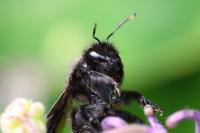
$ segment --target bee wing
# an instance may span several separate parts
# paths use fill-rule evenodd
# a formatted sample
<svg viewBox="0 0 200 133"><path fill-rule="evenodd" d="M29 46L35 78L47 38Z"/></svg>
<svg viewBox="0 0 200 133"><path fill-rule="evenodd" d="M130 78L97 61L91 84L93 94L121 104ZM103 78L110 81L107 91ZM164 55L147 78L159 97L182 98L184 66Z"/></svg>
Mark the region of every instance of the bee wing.
<svg viewBox="0 0 200 133"><path fill-rule="evenodd" d="M67 113L71 106L71 97L68 91L68 89L65 89L55 103L47 114L47 132L50 133L55 133L56 131L56 129L59 125L62 119Z"/></svg>

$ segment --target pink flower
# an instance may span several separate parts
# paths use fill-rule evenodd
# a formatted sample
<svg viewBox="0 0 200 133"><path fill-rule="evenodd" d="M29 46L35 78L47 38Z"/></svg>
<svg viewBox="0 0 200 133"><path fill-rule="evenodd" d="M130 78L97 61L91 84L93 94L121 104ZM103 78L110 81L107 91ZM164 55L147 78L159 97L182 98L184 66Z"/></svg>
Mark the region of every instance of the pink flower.
<svg viewBox="0 0 200 133"><path fill-rule="evenodd" d="M146 105L144 108L144 112L147 117L148 120L150 124L150 126L147 125L135 124L128 125L128 123L124 121L124 120L119 117L113 116L106 117L106 118L102 120L101 124L104 131L106 131L103 133L122 133L120 132L127 133L160 133L167 133L167 131L159 122L155 117L153 114L153 109L150 105ZM111 129L113 130L110 130Z"/></svg>

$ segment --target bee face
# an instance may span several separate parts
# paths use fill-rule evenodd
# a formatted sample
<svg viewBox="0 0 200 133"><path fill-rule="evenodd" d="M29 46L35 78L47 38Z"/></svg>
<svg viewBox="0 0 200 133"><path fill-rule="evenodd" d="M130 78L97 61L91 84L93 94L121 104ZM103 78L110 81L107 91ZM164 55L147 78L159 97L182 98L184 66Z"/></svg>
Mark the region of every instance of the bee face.
<svg viewBox="0 0 200 133"><path fill-rule="evenodd" d="M87 50L86 51L84 55L84 58L86 62L91 68L92 70L100 72L105 74L113 78L116 82L120 83L123 77L123 66L121 60L121 59L118 52L111 44L107 43L102 43L100 44L95 44Z"/></svg>

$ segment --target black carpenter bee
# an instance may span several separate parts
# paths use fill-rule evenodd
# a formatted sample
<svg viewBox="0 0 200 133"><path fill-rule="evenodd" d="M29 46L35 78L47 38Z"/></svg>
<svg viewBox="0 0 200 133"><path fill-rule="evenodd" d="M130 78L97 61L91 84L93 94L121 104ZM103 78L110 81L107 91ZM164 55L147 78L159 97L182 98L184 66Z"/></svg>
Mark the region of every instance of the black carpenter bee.
<svg viewBox="0 0 200 133"><path fill-rule="evenodd" d="M118 110L113 107L114 104L127 104L134 100L138 102L140 105L144 106L148 104L152 106L155 112L161 112L161 109L155 104L148 100L141 94L135 91L124 91L120 92L120 85L122 84L124 72L123 69L123 64L119 55L119 53L116 49L112 44L108 42L109 38L124 24L131 19L135 18L135 14L132 16L130 16L119 24L115 30L107 36L106 41L101 42L95 35L96 31L96 23L93 29L93 38L98 42L95 43L83 53L82 57L75 65L72 72L69 77L68 82L63 92L50 110L47 115L48 120L47 127L48 133L53 133L57 132L57 128L60 124L63 119L66 120L66 116L70 111L70 115L72 124L72 131L75 133L97 133L103 131L100 124L102 119L108 116L116 116L120 117L129 123L143 123L143 121L137 117L130 113ZM71 107L72 99L76 99L83 104L75 108Z"/></svg>

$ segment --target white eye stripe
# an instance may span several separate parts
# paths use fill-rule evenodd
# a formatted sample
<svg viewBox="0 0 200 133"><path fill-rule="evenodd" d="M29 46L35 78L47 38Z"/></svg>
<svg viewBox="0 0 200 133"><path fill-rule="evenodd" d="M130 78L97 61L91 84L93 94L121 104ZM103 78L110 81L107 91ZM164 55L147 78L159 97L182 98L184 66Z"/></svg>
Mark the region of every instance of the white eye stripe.
<svg viewBox="0 0 200 133"><path fill-rule="evenodd" d="M90 55L93 57L97 57L101 56L97 53L93 51L89 53L91 54Z"/></svg>
<svg viewBox="0 0 200 133"><path fill-rule="evenodd" d="M95 58L105 59L105 57L101 55L94 51L92 51L91 53L90 51L90 56L91 56Z"/></svg>

